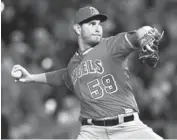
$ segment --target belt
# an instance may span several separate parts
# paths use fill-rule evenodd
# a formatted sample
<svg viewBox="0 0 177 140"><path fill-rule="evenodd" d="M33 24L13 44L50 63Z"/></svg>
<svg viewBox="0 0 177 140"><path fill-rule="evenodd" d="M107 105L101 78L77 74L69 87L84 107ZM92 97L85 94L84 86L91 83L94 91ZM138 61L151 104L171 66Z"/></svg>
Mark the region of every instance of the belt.
<svg viewBox="0 0 177 140"><path fill-rule="evenodd" d="M124 121L120 122L119 117L115 117L114 119L110 119L100 120L96 120L88 119L84 118L81 122L82 125L89 125L104 126L112 126L120 124L126 122L133 121L134 119L134 115L129 115L131 116L123 116L123 120Z"/></svg>

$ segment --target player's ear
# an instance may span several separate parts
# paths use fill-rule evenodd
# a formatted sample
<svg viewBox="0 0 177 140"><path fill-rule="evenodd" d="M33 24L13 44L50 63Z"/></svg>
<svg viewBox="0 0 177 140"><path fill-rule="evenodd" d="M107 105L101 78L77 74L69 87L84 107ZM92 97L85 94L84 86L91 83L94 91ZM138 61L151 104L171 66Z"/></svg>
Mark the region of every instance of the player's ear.
<svg viewBox="0 0 177 140"><path fill-rule="evenodd" d="M81 33L81 26L79 24L75 24L73 27L74 30L77 35L80 35Z"/></svg>

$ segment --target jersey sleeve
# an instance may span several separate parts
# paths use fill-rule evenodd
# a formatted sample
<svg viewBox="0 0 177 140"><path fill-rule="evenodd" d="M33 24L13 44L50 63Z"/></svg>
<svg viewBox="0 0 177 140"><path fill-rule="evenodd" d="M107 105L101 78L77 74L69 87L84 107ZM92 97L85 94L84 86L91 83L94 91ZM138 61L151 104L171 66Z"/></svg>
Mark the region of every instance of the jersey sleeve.
<svg viewBox="0 0 177 140"><path fill-rule="evenodd" d="M126 32L120 33L114 36L112 36L108 38L107 39L107 45L106 45L108 50L113 58L118 60L122 60L123 58L123 60L132 52L138 49L137 44L137 40L138 40L136 35L136 31L132 31L130 32Z"/></svg>
<svg viewBox="0 0 177 140"><path fill-rule="evenodd" d="M64 69L60 69L56 71L48 72L46 74L47 83L50 85L57 86L65 85L68 89L73 90L73 88L71 80L69 75L68 70L67 68L62 68Z"/></svg>

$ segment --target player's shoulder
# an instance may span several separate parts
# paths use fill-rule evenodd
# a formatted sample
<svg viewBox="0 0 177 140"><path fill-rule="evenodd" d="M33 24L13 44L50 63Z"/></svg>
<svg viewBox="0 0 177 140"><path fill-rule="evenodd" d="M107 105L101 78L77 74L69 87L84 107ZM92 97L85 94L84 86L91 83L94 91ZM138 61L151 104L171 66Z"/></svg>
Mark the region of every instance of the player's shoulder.
<svg viewBox="0 0 177 140"><path fill-rule="evenodd" d="M100 43L99 42L100 45L104 44L108 44L107 43L112 36L108 36L110 37L103 37Z"/></svg>
<svg viewBox="0 0 177 140"><path fill-rule="evenodd" d="M73 67L77 66L80 62L80 57L78 53L76 51L75 53L71 58L67 66L69 70L72 69L73 69Z"/></svg>
<svg viewBox="0 0 177 140"><path fill-rule="evenodd" d="M109 37L102 38L102 41L106 41L105 42L113 39L121 36L123 36L128 32L121 32L119 33L118 33L114 35L109 36Z"/></svg>
<svg viewBox="0 0 177 140"><path fill-rule="evenodd" d="M107 44L105 45L110 47L110 45L113 45L114 47L114 44L117 44L117 41L124 40L125 38L125 34L128 32L120 32L122 33L118 33L114 35L108 37L102 38L102 43Z"/></svg>

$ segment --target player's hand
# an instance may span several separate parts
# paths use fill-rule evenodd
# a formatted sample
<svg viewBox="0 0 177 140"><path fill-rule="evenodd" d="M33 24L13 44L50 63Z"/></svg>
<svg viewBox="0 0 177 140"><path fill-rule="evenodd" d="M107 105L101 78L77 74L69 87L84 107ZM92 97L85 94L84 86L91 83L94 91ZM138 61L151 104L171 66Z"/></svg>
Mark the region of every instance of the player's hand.
<svg viewBox="0 0 177 140"><path fill-rule="evenodd" d="M159 53L159 49L158 47L159 43L161 40L163 36L164 32L160 33L156 28L153 28L149 26L145 26L137 30L138 42L139 40L140 48L139 59L141 63L145 63L152 68L156 67L158 62L160 58Z"/></svg>
<svg viewBox="0 0 177 140"><path fill-rule="evenodd" d="M161 34L156 28L153 28L149 26L145 26L137 30L137 33L138 39L142 50L143 48L143 51L147 51L152 52L152 53L156 51L156 48L155 50L154 46L158 47L159 43L161 40L163 36L164 32L164 30Z"/></svg>
<svg viewBox="0 0 177 140"><path fill-rule="evenodd" d="M16 81L26 83L28 82L32 82L33 80L32 75L24 68L20 65L14 65L11 71L11 75L14 79L15 77L15 82L18 82Z"/></svg>

